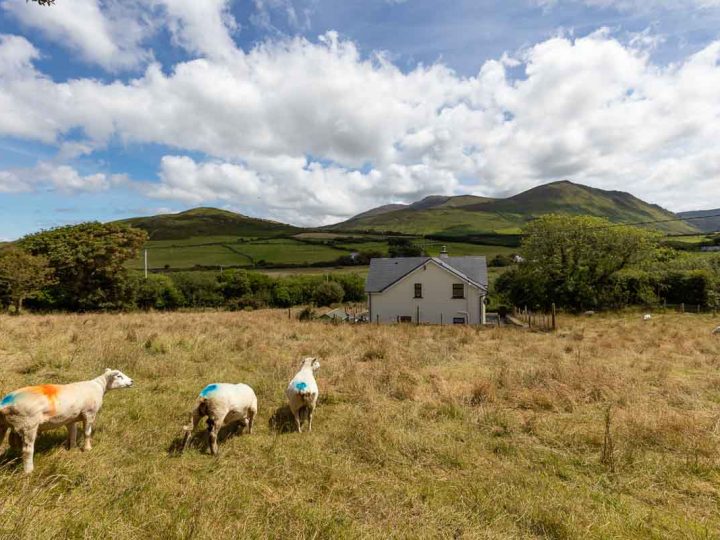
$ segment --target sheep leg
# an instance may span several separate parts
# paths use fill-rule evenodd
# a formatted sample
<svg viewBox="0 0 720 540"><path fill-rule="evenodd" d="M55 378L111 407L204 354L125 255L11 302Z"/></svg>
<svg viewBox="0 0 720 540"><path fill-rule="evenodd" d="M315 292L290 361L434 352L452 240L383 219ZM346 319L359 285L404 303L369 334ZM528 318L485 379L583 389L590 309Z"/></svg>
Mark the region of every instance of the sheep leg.
<svg viewBox="0 0 720 540"><path fill-rule="evenodd" d="M4 424L0 424L0 446L2 446L6 433L7 432L9 428L5 425Z"/></svg>
<svg viewBox="0 0 720 540"><path fill-rule="evenodd" d="M22 456L24 473L29 474L33 472L34 468L34 446L37 434L38 427L36 425L35 427L21 432L22 442Z"/></svg>
<svg viewBox="0 0 720 540"><path fill-rule="evenodd" d="M208 428L209 444L211 453L214 457L218 455L218 444L217 440L220 429L222 427L220 422L211 420L208 420Z"/></svg>
<svg viewBox="0 0 720 540"><path fill-rule="evenodd" d="M92 432L93 426L95 419L95 414L88 413L83 416L84 442L83 451L88 451L92 449Z"/></svg>
<svg viewBox="0 0 720 540"><path fill-rule="evenodd" d="M294 409L293 414L298 432L301 433L302 431L301 425L300 410L295 410Z"/></svg>
<svg viewBox="0 0 720 540"><path fill-rule="evenodd" d="M192 435L196 428L201 418L200 411L196 408L190 415L190 423L182 428L185 432L181 450L183 453L187 448L191 439Z"/></svg>
<svg viewBox="0 0 720 540"><path fill-rule="evenodd" d="M68 437L66 441L66 446L67 450L71 450L76 446L77 442L77 425L74 421L73 423L67 425L68 433Z"/></svg>
<svg viewBox="0 0 720 540"><path fill-rule="evenodd" d="M312 432L312 420L313 416L314 408L309 406L307 409L308 432Z"/></svg>
<svg viewBox="0 0 720 540"><path fill-rule="evenodd" d="M256 411L250 410L245 421L247 426L247 432L248 434L252 434L252 429L254 420L256 413Z"/></svg>

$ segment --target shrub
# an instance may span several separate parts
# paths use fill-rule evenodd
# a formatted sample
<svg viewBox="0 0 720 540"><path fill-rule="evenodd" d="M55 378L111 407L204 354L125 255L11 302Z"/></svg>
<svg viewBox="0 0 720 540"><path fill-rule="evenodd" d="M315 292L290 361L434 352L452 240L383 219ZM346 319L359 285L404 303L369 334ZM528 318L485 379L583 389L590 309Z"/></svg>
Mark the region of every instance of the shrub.
<svg viewBox="0 0 720 540"><path fill-rule="evenodd" d="M220 285L215 275L204 272L179 272L172 275L172 279L175 285L182 295L185 300L185 305L191 307L213 307L221 305L224 299L221 290Z"/></svg>
<svg viewBox="0 0 720 540"><path fill-rule="evenodd" d="M182 295L171 278L165 275L150 274L146 279L139 275L137 280L136 303L137 307L144 309L175 309L181 306L184 300Z"/></svg>
<svg viewBox="0 0 720 540"><path fill-rule="evenodd" d="M342 302L345 292L343 288L339 283L332 281L328 281L320 284L316 287L313 295L313 299L316 304L320 306L328 306L332 304Z"/></svg>

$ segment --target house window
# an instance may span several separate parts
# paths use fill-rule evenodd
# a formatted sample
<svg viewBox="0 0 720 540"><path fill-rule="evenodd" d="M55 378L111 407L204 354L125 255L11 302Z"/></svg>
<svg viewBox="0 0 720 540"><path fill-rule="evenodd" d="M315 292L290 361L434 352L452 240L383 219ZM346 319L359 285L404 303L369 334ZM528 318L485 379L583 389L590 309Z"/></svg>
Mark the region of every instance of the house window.
<svg viewBox="0 0 720 540"><path fill-rule="evenodd" d="M461 299L465 297L464 292L464 285L462 284L453 284L452 291L452 298L455 299Z"/></svg>
<svg viewBox="0 0 720 540"><path fill-rule="evenodd" d="M422 284L420 283L415 283L414 286L414 298L422 298Z"/></svg>
<svg viewBox="0 0 720 540"><path fill-rule="evenodd" d="M453 317L453 324L465 324L465 317Z"/></svg>
<svg viewBox="0 0 720 540"><path fill-rule="evenodd" d="M400 323L408 323L412 322L412 317L410 316L400 316L399 315L398 320Z"/></svg>

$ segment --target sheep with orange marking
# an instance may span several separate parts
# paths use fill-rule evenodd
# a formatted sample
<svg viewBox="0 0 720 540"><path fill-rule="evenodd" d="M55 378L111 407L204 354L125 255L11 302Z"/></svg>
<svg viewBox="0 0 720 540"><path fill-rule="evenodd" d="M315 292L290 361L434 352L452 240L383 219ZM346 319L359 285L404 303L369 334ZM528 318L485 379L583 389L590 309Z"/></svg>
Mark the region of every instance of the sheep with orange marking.
<svg viewBox="0 0 720 540"><path fill-rule="evenodd" d="M67 426L68 431L67 448L70 449L76 445L77 422L83 421L85 439L83 450L90 450L92 431L96 417L102 405L105 393L110 390L131 387L134 381L118 370L106 369L103 374L91 380L62 385L46 384L21 388L8 394L0 400L0 445L7 431L11 429L10 442L11 446L21 446L24 472L31 473L34 468L33 457L36 437L39 432Z"/></svg>
<svg viewBox="0 0 720 540"><path fill-rule="evenodd" d="M253 389L246 384L214 383L206 386L200 393L190 417L190 423L184 427L185 434L181 449L183 452L187 447L193 434L202 417L207 417L207 426L211 455L218 456L218 434L223 425L235 423L247 426L247 433L251 434L254 420L257 413L257 398Z"/></svg>
<svg viewBox="0 0 720 540"><path fill-rule="evenodd" d="M286 390L286 395L288 399L290 409L295 419L296 425L298 432L302 432L301 423L301 414L304 410L307 414L308 432L312 431L312 420L319 393L318 387L315 379L314 374L320 367L320 362L315 358L309 357L302 360L300 369L290 382Z"/></svg>

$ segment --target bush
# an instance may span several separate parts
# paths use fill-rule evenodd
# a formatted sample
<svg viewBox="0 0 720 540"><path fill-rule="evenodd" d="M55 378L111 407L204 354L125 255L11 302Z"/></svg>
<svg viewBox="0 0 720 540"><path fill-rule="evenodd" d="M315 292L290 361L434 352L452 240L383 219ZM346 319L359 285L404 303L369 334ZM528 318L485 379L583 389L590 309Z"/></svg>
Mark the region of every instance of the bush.
<svg viewBox="0 0 720 540"><path fill-rule="evenodd" d="M138 274L136 297L136 306L142 309L175 309L181 306L184 301L182 295L171 278L165 275L150 274L146 279Z"/></svg>
<svg viewBox="0 0 720 540"><path fill-rule="evenodd" d="M172 280L177 288L182 294L185 301L185 305L191 307L213 307L220 306L224 300L220 286L218 281L216 275L203 272L181 272L172 274Z"/></svg>
<svg viewBox="0 0 720 540"><path fill-rule="evenodd" d="M322 283L317 286L313 294L313 301L319 306L329 306L336 303L342 302L345 292L343 288L339 283L332 281L328 281Z"/></svg>

